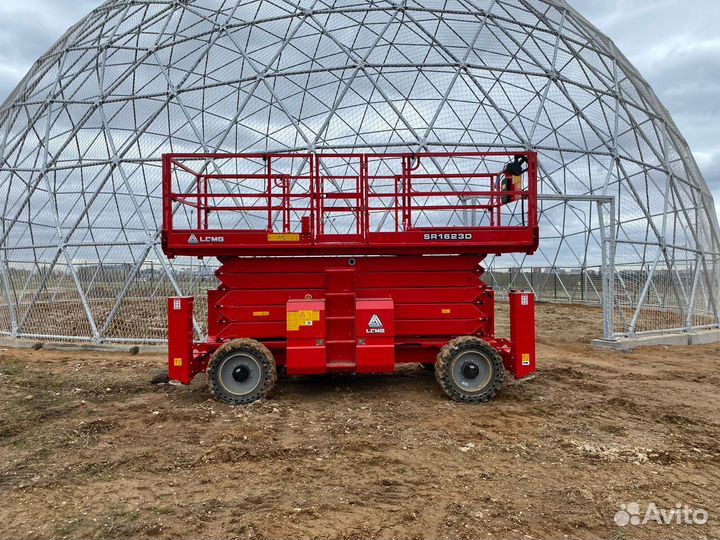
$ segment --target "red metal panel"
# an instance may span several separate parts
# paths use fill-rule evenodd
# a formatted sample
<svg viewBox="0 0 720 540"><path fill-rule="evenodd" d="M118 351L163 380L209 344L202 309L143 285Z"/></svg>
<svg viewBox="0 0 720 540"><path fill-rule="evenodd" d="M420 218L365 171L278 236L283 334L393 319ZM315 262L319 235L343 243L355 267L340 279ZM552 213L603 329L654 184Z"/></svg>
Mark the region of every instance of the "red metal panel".
<svg viewBox="0 0 720 540"><path fill-rule="evenodd" d="M286 305L266 305L261 307L253 306L240 306L232 305L230 306L223 306L220 310L221 314L229 321L233 322L248 323L264 323L271 322L284 324L286 319Z"/></svg>
<svg viewBox="0 0 720 540"><path fill-rule="evenodd" d="M229 322L218 326L218 330L211 335L215 339L225 340L243 337L249 337L260 340L271 340L284 339L284 335L286 331L286 325L283 320L278 322L255 323Z"/></svg>
<svg viewBox="0 0 720 540"><path fill-rule="evenodd" d="M435 321L416 319L404 319L402 320L396 320L396 331L398 336L424 336L429 337L448 336L448 340L452 337L467 335L485 335L482 331L483 322L476 319L439 320Z"/></svg>
<svg viewBox="0 0 720 540"><path fill-rule="evenodd" d="M217 338L250 337L269 339L283 337L286 305L289 299L326 299L328 362L342 362L345 369L355 362L355 299L391 298L394 303L397 340L416 339L420 336L492 335L493 307L492 293L481 280L483 270L480 264L483 256L454 256L436 257L406 256L405 257L329 258L225 259L217 275L226 291L210 291L208 312L210 335ZM275 287L255 289L256 283ZM237 283L243 288L234 289Z"/></svg>
<svg viewBox="0 0 720 540"><path fill-rule="evenodd" d="M356 300L356 325L357 347L356 371L370 373L391 372L395 370L394 352L395 348L395 325L393 300L389 299L378 299Z"/></svg>
<svg viewBox="0 0 720 540"><path fill-rule="evenodd" d="M314 239L306 239L297 234L295 240L287 241L270 240L268 233L258 233L251 231L213 229L198 237L196 230L172 230L167 233L162 247L168 256L244 256L352 255L445 254L508 253L519 252L531 254L537 249L537 231L527 227L478 227L459 229L451 234L464 235L468 240L449 242L440 238L434 238L432 233L417 231L398 232L368 232L365 237L357 235L338 235L318 236Z"/></svg>
<svg viewBox="0 0 720 540"><path fill-rule="evenodd" d="M411 263L410 268L403 271L390 272L386 269L379 272L362 271L358 273L356 285L359 289L376 287L380 283L386 287L441 287L478 286L480 270L464 271L460 270L430 271L425 270L413 271Z"/></svg>
<svg viewBox="0 0 720 540"><path fill-rule="evenodd" d="M453 288L449 287L431 288L394 288L378 287L360 290L358 295L362 297L373 298L384 296L388 296L392 297L396 304L415 303L419 300L426 301L431 297L431 302L472 302L477 298L480 293L479 289L464 287Z"/></svg>
<svg viewBox="0 0 720 540"><path fill-rule="evenodd" d="M221 291L221 305L231 306L236 305L259 306L257 307L282 305L284 306L289 299L303 299L308 295L313 298L323 297L324 289L301 289L293 290L289 289L285 290L281 289L261 289L259 290L241 290Z"/></svg>
<svg viewBox="0 0 720 540"><path fill-rule="evenodd" d="M399 272L403 273L413 271L433 271L437 272L444 271L454 272L467 271L474 271L481 275L483 270L480 264L486 255L477 255L473 256L466 256L429 257L419 256L411 257L407 256L393 257L367 257L355 259L355 265L357 269L368 272Z"/></svg>
<svg viewBox="0 0 720 540"><path fill-rule="evenodd" d="M366 272L399 272L424 271L449 271L453 272L474 270L481 274L484 270L479 266L486 255L470 256L426 257L420 256L410 257L406 256L398 257L366 257L358 258L350 257L298 258L292 257L275 259L231 257L220 259L224 266L215 273L220 278L226 274L234 273L249 274L264 274L268 272L283 274L322 272L328 267L339 268L353 268Z"/></svg>
<svg viewBox="0 0 720 540"><path fill-rule="evenodd" d="M194 375L192 363L193 359L193 297L170 297L168 301L168 364L169 378L188 385Z"/></svg>
<svg viewBox="0 0 720 540"><path fill-rule="evenodd" d="M299 288L308 289L317 289L324 288L325 284L323 275L317 272L311 273L291 272L281 273L282 277L278 281L278 273L273 266L266 267L266 271L262 273L235 273L223 271L218 276L227 287L237 290L280 289L295 289Z"/></svg>
<svg viewBox="0 0 720 540"><path fill-rule="evenodd" d="M325 332L326 334L325 305L325 300L288 300L287 305L287 320L286 324L287 338L287 374L321 374L327 372L326 361Z"/></svg>
<svg viewBox="0 0 720 540"><path fill-rule="evenodd" d="M476 305L473 303L459 303L442 302L430 304L412 303L395 305L395 315L398 320L411 319L437 321L464 319L481 319L485 317L484 311L480 309L480 305Z"/></svg>
<svg viewBox="0 0 720 540"><path fill-rule="evenodd" d="M536 368L535 304L534 294L526 291L511 291L509 295L511 335L510 365L505 365L515 377L522 378L534 372Z"/></svg>

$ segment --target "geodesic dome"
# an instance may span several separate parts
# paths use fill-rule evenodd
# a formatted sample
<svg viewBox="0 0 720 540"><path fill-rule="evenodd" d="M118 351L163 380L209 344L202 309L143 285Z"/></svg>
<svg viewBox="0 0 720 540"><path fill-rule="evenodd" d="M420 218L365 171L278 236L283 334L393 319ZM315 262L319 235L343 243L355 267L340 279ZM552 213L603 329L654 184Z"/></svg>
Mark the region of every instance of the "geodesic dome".
<svg viewBox="0 0 720 540"><path fill-rule="evenodd" d="M376 1L109 0L73 27L32 68L1 108L0 199L3 203L0 236L0 332L8 335L115 341L152 341L165 339L165 295L197 294L214 285L213 261L166 260L159 247L160 207L160 157L163 152L330 151L338 149L450 150L535 149L540 155L542 206L540 251L535 256L505 256L493 261L487 280L502 292L512 287L532 288L541 300L607 303L607 334L630 334L717 325L720 283L719 232L712 197L684 139L646 82L606 37L562 0Z"/></svg>

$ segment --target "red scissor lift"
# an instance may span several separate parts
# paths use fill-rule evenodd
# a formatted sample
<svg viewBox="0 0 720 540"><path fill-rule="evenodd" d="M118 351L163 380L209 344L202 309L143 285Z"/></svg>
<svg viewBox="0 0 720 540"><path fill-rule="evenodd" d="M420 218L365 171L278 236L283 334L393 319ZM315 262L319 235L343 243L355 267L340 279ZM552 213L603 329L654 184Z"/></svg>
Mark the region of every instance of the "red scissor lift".
<svg viewBox="0 0 720 540"><path fill-rule="evenodd" d="M533 253L538 247L537 202L537 155L531 152L437 153L339 154L169 154L163 156L163 250L169 256L218 257L218 289L208 291L208 339L194 342L192 297L169 298L169 377L187 385L196 374L207 371L210 390L217 399L232 403L249 403L265 396L273 388L279 370L291 375L333 373L378 373L394 371L397 363L420 363L433 370L440 386L453 400L484 402L499 390L505 370L520 379L535 371L534 297L527 291L510 292L511 340L494 336L494 291L484 283L482 262L487 254Z"/></svg>

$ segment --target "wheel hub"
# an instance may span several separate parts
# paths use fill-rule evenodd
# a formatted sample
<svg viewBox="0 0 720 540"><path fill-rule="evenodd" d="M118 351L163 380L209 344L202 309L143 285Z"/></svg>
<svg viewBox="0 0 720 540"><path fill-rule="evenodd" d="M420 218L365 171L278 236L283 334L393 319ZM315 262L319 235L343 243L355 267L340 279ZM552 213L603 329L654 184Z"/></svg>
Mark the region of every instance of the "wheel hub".
<svg viewBox="0 0 720 540"><path fill-rule="evenodd" d="M247 381L250 376L250 371L248 367L244 365L240 365L235 368L232 373L232 377L236 382L241 383Z"/></svg>
<svg viewBox="0 0 720 540"><path fill-rule="evenodd" d="M263 376L263 369L259 360L252 355L244 351L239 351L228 354L217 367L217 377L219 385L222 387L223 391L234 396L244 396L250 394L261 384Z"/></svg>
<svg viewBox="0 0 720 540"><path fill-rule="evenodd" d="M480 370L478 366L474 363L468 363L463 366L462 373L466 379L472 380L478 377Z"/></svg>
<svg viewBox="0 0 720 540"><path fill-rule="evenodd" d="M470 393L480 393L491 383L493 375L492 363L488 357L480 351L473 349L469 349L461 352L455 358L450 367L451 375L454 382L462 391Z"/></svg>

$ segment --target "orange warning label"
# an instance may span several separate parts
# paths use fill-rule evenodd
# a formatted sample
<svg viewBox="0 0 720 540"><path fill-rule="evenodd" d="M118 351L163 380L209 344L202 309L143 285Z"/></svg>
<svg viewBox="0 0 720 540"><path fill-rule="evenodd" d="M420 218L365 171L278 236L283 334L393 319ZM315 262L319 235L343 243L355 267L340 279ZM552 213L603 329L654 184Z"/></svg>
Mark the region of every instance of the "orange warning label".
<svg viewBox="0 0 720 540"><path fill-rule="evenodd" d="M300 240L300 234L294 233L269 233L267 236L267 240L271 242L296 242Z"/></svg>
<svg viewBox="0 0 720 540"><path fill-rule="evenodd" d="M312 326L313 323L320 320L320 312L316 310L302 310L294 312L287 312L287 331L298 331L303 326Z"/></svg>

